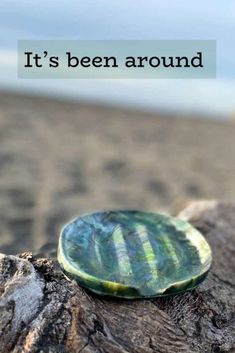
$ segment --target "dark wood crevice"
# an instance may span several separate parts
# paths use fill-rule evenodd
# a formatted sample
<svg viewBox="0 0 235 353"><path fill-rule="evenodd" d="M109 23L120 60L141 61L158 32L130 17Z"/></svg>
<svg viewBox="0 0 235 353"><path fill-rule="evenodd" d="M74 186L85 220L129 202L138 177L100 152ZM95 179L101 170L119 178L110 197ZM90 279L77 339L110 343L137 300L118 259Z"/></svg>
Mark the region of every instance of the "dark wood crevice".
<svg viewBox="0 0 235 353"><path fill-rule="evenodd" d="M29 353L153 353L210 353L235 352L235 275L235 203L205 203L203 204L194 203L181 213L181 217L187 219L201 230L211 245L213 252L213 263L211 271L205 281L196 289L190 292L175 296L148 300L122 300L101 298L86 291L75 283L67 280L59 270L55 259L38 258L37 254L25 253L17 257L6 256L0 260L0 312L0 353ZM24 311L20 310L20 305L24 305Z"/></svg>

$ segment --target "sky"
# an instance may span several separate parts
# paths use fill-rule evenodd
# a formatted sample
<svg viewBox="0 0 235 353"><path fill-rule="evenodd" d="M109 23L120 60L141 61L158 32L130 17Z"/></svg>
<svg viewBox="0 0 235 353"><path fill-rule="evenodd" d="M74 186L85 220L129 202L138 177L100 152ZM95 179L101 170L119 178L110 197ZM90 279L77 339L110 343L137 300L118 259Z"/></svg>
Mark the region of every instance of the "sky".
<svg viewBox="0 0 235 353"><path fill-rule="evenodd" d="M221 115L230 117L235 114L235 48L234 44L235 30L235 0L199 0L195 2L184 1L126 0L113 1L107 0L82 1L76 0L40 0L20 0L2 0L0 12L0 88L4 88L69 97L75 99L82 99L138 107L153 110L160 110L209 114L213 116ZM17 43L18 39L186 39L217 39L217 78L204 80L61 80L25 80L17 78Z"/></svg>

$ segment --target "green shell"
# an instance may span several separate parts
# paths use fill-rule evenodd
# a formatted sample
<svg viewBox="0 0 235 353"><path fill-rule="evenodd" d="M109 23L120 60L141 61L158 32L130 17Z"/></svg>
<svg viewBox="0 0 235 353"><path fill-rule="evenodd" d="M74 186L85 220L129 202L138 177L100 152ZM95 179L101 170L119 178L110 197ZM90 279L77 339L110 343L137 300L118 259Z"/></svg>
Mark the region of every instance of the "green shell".
<svg viewBox="0 0 235 353"><path fill-rule="evenodd" d="M63 228L59 241L58 254L58 260L63 271L69 278L74 279L82 286L98 294L129 298L141 298L163 296L191 290L204 280L210 268L212 260L211 249L201 233L194 228L188 223L179 219L169 217L160 214L137 211L109 211L90 214L79 217Z"/></svg>

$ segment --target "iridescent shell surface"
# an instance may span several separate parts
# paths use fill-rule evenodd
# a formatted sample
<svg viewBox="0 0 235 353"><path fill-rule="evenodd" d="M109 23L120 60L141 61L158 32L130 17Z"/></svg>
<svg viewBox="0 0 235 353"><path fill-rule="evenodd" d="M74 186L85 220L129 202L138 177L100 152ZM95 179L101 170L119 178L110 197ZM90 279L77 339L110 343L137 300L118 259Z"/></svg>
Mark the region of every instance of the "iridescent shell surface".
<svg viewBox="0 0 235 353"><path fill-rule="evenodd" d="M210 247L202 234L185 221L155 213L136 211L109 211L90 214L79 217L63 228L59 241L58 254L58 260L63 271L69 278L74 279L82 286L98 294L129 298L141 298L162 296L186 291L194 288L204 280L211 266L212 257Z"/></svg>

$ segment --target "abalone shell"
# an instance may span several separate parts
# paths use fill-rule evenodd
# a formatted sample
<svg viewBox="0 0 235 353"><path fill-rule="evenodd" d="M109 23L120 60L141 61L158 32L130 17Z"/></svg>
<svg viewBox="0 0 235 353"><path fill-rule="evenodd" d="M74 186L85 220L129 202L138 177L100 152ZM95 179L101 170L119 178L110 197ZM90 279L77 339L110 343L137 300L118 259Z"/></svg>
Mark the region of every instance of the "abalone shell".
<svg viewBox="0 0 235 353"><path fill-rule="evenodd" d="M204 280L211 266L212 258L210 247L200 232L184 221L178 219L155 213L136 211L108 211L84 215L77 218L63 228L59 241L58 254L58 260L63 271L69 278L74 279L82 286L98 294L129 298L141 298L163 296L191 290Z"/></svg>

